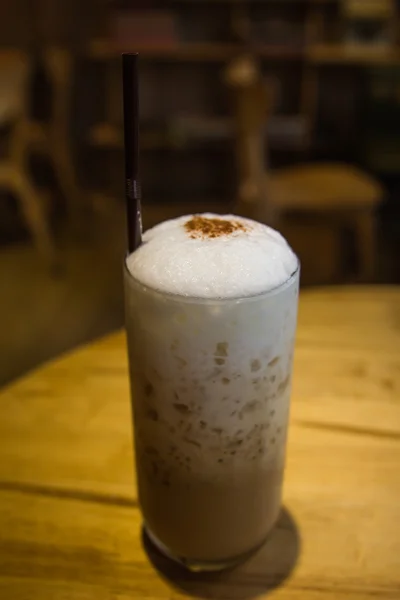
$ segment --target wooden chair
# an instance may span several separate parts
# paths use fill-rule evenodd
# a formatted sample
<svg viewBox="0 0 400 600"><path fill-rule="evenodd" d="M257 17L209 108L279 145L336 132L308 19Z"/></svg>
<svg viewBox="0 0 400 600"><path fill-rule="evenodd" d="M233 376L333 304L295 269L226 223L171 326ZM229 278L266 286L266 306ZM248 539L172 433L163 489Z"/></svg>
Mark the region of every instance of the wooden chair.
<svg viewBox="0 0 400 600"><path fill-rule="evenodd" d="M271 171L268 167L265 149L265 124L268 113L272 112L273 98L253 56L244 54L229 64L224 76L229 85L234 88L237 155L237 165L239 177L239 189L236 209L239 213L276 225L283 216L291 213L320 214L329 219L340 237L344 227L350 228L355 237L359 263L359 277L364 280L372 279L375 272L376 242L375 233L375 210L383 197L383 189L375 180L356 168L338 163L307 164Z"/></svg>
<svg viewBox="0 0 400 600"><path fill-rule="evenodd" d="M2 51L0 55L0 125L10 129L9 148L5 156L0 159L0 187L11 192L20 204L22 214L38 250L47 261L52 264L55 259L55 251L49 223L47 219L44 203L31 178L28 167L29 143L29 138L27 130L28 95L27 88L31 65L28 55L15 51Z"/></svg>
<svg viewBox="0 0 400 600"><path fill-rule="evenodd" d="M33 150L45 154L52 165L60 188L66 200L68 213L72 221L76 223L83 208L82 193L78 184L75 170L71 145L70 116L72 89L73 57L69 50L55 46L51 46L44 49L43 54L44 65L52 90L52 97L51 116L47 122L29 121L27 125L27 135Z"/></svg>

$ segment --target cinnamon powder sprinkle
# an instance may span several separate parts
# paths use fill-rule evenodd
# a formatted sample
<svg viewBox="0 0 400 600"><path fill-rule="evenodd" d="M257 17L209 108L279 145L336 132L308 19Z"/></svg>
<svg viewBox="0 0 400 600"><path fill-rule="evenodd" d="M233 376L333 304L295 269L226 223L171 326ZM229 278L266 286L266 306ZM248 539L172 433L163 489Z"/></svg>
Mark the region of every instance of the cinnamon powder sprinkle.
<svg viewBox="0 0 400 600"><path fill-rule="evenodd" d="M196 239L215 238L229 235L237 231L246 231L246 227L241 222L234 220L227 220L215 218L210 218L199 216L194 216L184 224L187 232L192 239Z"/></svg>

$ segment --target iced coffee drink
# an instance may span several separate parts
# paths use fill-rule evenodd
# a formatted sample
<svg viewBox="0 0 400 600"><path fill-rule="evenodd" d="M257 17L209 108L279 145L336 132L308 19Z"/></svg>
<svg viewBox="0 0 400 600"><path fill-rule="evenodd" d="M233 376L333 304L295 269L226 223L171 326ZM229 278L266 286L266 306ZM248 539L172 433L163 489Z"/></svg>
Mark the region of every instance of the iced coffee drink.
<svg viewBox="0 0 400 600"><path fill-rule="evenodd" d="M297 311L299 271L297 258L281 235L267 226L240 217L205 214L183 217L163 223L145 233L142 245L127 258L125 271L126 313L135 437L136 459L139 499L148 535L162 551L192 569L219 569L233 564L261 545L276 521L280 508L288 418L293 350Z"/></svg>

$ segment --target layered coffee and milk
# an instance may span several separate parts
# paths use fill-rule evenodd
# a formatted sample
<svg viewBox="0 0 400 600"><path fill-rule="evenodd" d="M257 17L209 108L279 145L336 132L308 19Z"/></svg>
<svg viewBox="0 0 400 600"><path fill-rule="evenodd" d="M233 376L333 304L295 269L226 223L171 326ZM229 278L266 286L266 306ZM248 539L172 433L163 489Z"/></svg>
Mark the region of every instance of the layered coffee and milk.
<svg viewBox="0 0 400 600"><path fill-rule="evenodd" d="M133 400L139 499L149 533L165 551L189 565L227 564L260 545L276 520L280 507L289 405L293 346L296 321L298 286L298 261L281 235L268 227L240 217L205 214L183 217L163 223L145 233L142 246L128 257L125 278L127 327Z"/></svg>

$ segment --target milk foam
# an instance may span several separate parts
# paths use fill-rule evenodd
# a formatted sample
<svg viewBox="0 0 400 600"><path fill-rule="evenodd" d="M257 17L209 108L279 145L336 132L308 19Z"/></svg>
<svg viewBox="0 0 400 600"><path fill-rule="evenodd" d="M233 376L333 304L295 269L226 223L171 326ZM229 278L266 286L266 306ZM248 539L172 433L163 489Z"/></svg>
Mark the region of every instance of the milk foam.
<svg viewBox="0 0 400 600"><path fill-rule="evenodd" d="M238 224L243 227L230 233L211 237L204 235L192 235L185 226L192 219L193 215L188 215L164 222L145 232L142 245L127 258L127 266L132 275L145 285L167 293L200 298L231 298L248 297L269 291L284 283L297 270L297 258L284 238L275 230L267 226L245 218L231 215L217 215L206 213L200 216L206 219L217 219Z"/></svg>

